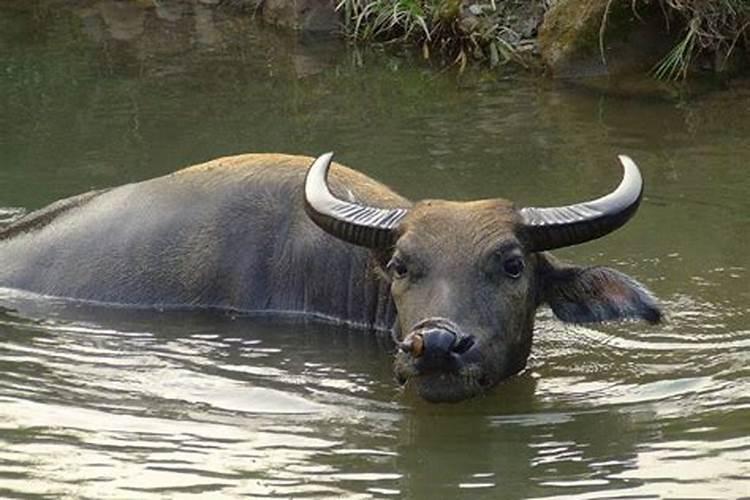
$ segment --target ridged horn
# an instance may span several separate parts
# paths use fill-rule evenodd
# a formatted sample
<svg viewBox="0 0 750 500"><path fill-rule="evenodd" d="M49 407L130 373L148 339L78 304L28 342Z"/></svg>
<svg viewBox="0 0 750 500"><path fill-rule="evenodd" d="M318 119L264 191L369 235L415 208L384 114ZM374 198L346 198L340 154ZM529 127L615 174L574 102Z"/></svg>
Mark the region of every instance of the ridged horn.
<svg viewBox="0 0 750 500"><path fill-rule="evenodd" d="M326 181L334 153L329 152L318 157L309 168L305 182L305 210L314 223L330 234L349 243L370 248L386 248L392 246L396 240L395 229L409 210L403 208L388 209L372 207L342 200L332 194Z"/></svg>
<svg viewBox="0 0 750 500"><path fill-rule="evenodd" d="M615 190L604 196L591 201L560 207L538 208L530 207L519 210L521 221L520 228L521 234L533 251L544 251L578 244L601 237L621 227L634 215L640 203L643 192L643 179L637 166L630 157L623 155L618 156L624 170L623 179Z"/></svg>

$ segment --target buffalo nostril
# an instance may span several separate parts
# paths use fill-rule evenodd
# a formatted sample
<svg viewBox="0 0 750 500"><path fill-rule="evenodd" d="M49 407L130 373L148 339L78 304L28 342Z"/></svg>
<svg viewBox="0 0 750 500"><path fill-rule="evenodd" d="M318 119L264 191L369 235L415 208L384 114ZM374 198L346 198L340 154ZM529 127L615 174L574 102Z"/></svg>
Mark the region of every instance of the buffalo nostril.
<svg viewBox="0 0 750 500"><path fill-rule="evenodd" d="M475 343L475 338L470 335L464 335L459 338L451 348L452 351L458 354L462 354L468 351Z"/></svg>
<svg viewBox="0 0 750 500"><path fill-rule="evenodd" d="M399 348L404 352L411 355L416 358L420 357L424 352L424 339L422 335L418 333L415 333L410 335L399 344Z"/></svg>
<svg viewBox="0 0 750 500"><path fill-rule="evenodd" d="M457 336L454 332L442 329L423 332L424 356L434 360L438 360L443 359L450 355L456 342Z"/></svg>

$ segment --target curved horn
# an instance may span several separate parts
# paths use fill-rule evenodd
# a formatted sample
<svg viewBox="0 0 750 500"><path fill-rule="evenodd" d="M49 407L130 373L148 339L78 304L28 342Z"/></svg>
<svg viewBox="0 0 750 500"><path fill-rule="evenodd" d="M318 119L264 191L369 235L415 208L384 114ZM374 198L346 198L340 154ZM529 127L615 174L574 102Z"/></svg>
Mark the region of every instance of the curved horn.
<svg viewBox="0 0 750 500"><path fill-rule="evenodd" d="M578 244L601 237L621 227L633 216L641 201L643 190L643 179L637 166L629 156L619 155L618 157L624 169L623 179L614 191L598 199L582 203L560 207L540 208L529 207L519 210L521 221L521 233L534 251L548 250Z"/></svg>
<svg viewBox="0 0 750 500"><path fill-rule="evenodd" d="M318 157L309 168L305 182L305 209L308 215L319 227L335 237L354 244L371 248L387 248L395 242L395 229L407 213L407 209L401 208L388 209L371 207L338 199L331 192L327 183L327 176L334 153L327 153Z"/></svg>

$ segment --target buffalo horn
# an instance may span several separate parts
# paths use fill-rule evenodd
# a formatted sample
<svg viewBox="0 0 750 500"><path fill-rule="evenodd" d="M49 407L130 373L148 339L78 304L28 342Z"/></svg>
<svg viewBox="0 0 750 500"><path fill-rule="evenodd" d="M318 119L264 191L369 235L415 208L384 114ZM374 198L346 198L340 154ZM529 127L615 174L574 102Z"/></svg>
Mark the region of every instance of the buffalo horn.
<svg viewBox="0 0 750 500"><path fill-rule="evenodd" d="M370 248L388 248L395 242L395 229L406 214L408 209L400 208L389 209L372 207L339 199L332 194L327 183L327 177L330 167L333 153L327 153L318 157L309 168L305 182L305 209L309 217L323 230L340 239L353 244Z"/></svg>
<svg viewBox="0 0 750 500"><path fill-rule="evenodd" d="M643 190L643 179L637 166L629 156L619 155L624 171L623 179L614 191L596 200L560 207L537 208L531 207L519 209L521 233L532 251L542 251L574 245L601 237L621 227L633 216L641 201Z"/></svg>

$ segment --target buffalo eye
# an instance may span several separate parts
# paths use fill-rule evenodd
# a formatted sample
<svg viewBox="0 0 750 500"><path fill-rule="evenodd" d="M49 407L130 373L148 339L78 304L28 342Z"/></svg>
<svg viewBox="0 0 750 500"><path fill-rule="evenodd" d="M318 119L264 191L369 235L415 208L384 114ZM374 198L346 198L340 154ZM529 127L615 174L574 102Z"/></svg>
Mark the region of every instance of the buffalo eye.
<svg viewBox="0 0 750 500"><path fill-rule="evenodd" d="M388 270L394 278L399 279L404 278L408 273L408 269L404 261L397 257L393 257L386 266Z"/></svg>
<svg viewBox="0 0 750 500"><path fill-rule="evenodd" d="M511 278L516 279L520 277L524 269L525 265L523 258L520 256L512 256L507 258L503 262L502 267L505 274Z"/></svg>

